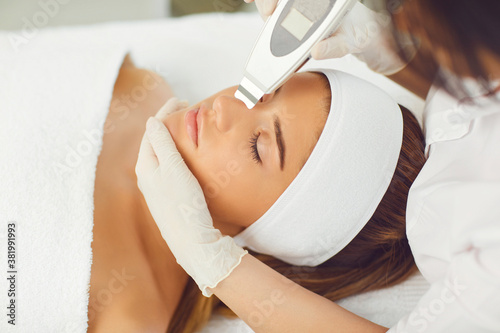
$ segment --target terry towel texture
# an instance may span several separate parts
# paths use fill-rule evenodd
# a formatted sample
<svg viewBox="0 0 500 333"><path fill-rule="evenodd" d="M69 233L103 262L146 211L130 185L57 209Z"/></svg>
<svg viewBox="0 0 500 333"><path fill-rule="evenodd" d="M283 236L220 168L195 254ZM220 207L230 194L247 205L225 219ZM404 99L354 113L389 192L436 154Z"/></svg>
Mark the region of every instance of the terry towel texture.
<svg viewBox="0 0 500 333"><path fill-rule="evenodd" d="M118 71L127 52L123 46L115 45L103 36L97 40L87 38L78 29L40 31L35 38L20 46L17 52L6 41L6 33L0 33L0 197L0 271L3 278L11 270L15 270L15 298L7 295L10 283L5 277L0 280L0 301L1 309L0 332L85 332L87 328L88 293L92 258L93 197L96 165L102 144L102 133ZM7 267L7 223L15 223L15 268ZM11 299L15 299L15 326L8 323L7 307Z"/></svg>

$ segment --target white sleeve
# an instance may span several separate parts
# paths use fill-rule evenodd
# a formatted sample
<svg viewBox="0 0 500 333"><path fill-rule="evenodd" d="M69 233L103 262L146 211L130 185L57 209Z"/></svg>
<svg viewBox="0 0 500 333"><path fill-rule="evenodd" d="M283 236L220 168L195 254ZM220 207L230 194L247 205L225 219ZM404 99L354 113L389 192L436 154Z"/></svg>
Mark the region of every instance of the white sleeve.
<svg viewBox="0 0 500 333"><path fill-rule="evenodd" d="M453 219L449 237L455 246L458 242L463 251L452 253L446 274L444 278L433 283L428 291L422 298L412 312L388 331L389 333L438 332L470 333L495 332L500 332L500 181L463 181L447 187L446 191L451 197L449 199L453 206L449 206L447 216Z"/></svg>

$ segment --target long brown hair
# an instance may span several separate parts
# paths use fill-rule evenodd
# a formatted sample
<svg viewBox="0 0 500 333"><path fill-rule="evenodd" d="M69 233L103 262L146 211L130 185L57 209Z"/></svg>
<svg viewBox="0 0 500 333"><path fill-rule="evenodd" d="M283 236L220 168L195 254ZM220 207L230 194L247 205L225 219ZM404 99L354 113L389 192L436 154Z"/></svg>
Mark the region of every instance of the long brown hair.
<svg viewBox="0 0 500 333"><path fill-rule="evenodd" d="M445 51L449 69L459 77L472 76L488 91L493 91L492 80L480 54L485 50L500 59L500 46L498 35L500 28L500 21L498 17L500 10L500 1L494 0L386 0L386 8L391 15L396 30L408 32L419 38L413 38L413 43L417 45L423 42L419 52L425 56L426 62L418 65L418 69L424 77L435 79L434 83L444 88L451 94L459 98L468 97L468 92L462 81L450 75L447 71L438 70L435 66L440 61L436 56L438 50ZM403 48L406 41L402 41L395 35L397 43Z"/></svg>
<svg viewBox="0 0 500 333"><path fill-rule="evenodd" d="M316 267L303 267L289 265L271 256L251 253L261 261L293 281L310 290L333 301L359 293L390 286L401 282L415 272L416 268L406 236L405 219L407 197L410 187L424 163L424 138L417 120L407 109L401 107L404 124L403 143L395 173L388 189L373 216L361 231L344 249L324 263ZM224 304L214 296L207 298L203 296L194 281L190 279L185 289L167 332L190 333L199 330L206 324L214 310L225 314L234 315Z"/></svg>

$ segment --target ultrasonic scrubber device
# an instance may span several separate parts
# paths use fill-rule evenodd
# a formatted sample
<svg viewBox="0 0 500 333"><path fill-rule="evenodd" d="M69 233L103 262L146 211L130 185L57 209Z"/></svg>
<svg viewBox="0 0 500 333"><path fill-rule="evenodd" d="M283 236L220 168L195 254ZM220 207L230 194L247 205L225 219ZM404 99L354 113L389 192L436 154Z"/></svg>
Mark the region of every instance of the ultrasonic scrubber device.
<svg viewBox="0 0 500 333"><path fill-rule="evenodd" d="M259 36L245 67L244 76L234 96L242 101L249 109L253 108L264 95L273 92L291 77L310 57L310 52L314 45L331 35L339 27L342 20L358 0L280 0L273 15L268 18Z"/></svg>

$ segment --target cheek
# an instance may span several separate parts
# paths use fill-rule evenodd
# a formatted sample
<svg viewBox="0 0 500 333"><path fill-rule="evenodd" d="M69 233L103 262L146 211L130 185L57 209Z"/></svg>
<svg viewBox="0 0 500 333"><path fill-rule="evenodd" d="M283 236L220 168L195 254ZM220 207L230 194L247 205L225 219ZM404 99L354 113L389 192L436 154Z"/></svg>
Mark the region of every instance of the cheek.
<svg viewBox="0 0 500 333"><path fill-rule="evenodd" d="M255 170L256 165L252 165L253 161L251 159L248 144L242 138L233 136L208 135L205 138L203 147L196 150L192 161L193 167L193 171L202 185L202 187L206 192L208 198L213 198L220 192L226 189L238 179L238 183L243 175L250 176Z"/></svg>
<svg viewBox="0 0 500 333"><path fill-rule="evenodd" d="M197 178L204 192L208 202L220 201L226 194L230 195L236 193L242 182L245 178L251 176L251 168L248 168L248 162L241 158L236 149L221 145L212 148L207 152L200 152L193 162L193 172Z"/></svg>
<svg viewBox="0 0 500 333"><path fill-rule="evenodd" d="M228 169L222 171L210 178L209 182L205 184L204 191L207 198L208 207L215 221L227 223L244 227L248 227L265 213L274 203L285 189L281 184L277 183L274 178L265 175L265 172L250 164L244 165L239 168L231 169L233 173L229 172Z"/></svg>
<svg viewBox="0 0 500 333"><path fill-rule="evenodd" d="M260 183L264 181L261 173L259 173L258 167L249 157L248 152L243 153L242 149L238 150L238 145L221 145L211 148L209 154L200 155L194 162L193 172L197 178L203 190L211 215L215 221L235 224L245 226L255 220L259 211L257 202Z"/></svg>
<svg viewBox="0 0 500 333"><path fill-rule="evenodd" d="M212 174L208 182L202 187L206 196L209 209L215 221L239 225L245 227L249 225L253 222L263 213L259 207L260 203L259 194L261 183L265 181L262 177L258 177L258 174L250 168L241 167L230 161L228 164L230 167Z"/></svg>

